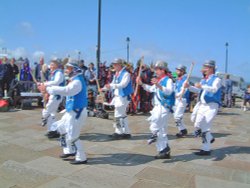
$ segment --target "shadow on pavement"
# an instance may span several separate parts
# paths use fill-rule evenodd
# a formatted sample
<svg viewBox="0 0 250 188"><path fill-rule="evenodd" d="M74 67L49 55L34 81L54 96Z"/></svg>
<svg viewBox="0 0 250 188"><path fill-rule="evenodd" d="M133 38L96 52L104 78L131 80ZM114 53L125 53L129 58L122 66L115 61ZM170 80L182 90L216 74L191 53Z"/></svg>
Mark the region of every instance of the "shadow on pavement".
<svg viewBox="0 0 250 188"><path fill-rule="evenodd" d="M155 160L153 156L143 155L144 154L126 153L116 153L114 154L104 154L104 156L103 157L89 158L89 165L104 164L106 164L118 166L135 166L147 163L151 161Z"/></svg>
<svg viewBox="0 0 250 188"><path fill-rule="evenodd" d="M238 146L227 146L229 147L219 148L211 151L211 155L209 156L198 156L192 153L193 154L185 154L176 156L172 156L171 159L172 160L167 160L163 162L165 163L169 163L181 161L184 162L190 161L198 159L211 159L214 161L220 161L227 157L228 156L232 154L250 154L250 147L248 147L242 146L244 147ZM190 149L193 150L198 151L198 149Z"/></svg>
<svg viewBox="0 0 250 188"><path fill-rule="evenodd" d="M236 115L240 115L240 113L226 112L219 112L218 115L225 116L231 116Z"/></svg>

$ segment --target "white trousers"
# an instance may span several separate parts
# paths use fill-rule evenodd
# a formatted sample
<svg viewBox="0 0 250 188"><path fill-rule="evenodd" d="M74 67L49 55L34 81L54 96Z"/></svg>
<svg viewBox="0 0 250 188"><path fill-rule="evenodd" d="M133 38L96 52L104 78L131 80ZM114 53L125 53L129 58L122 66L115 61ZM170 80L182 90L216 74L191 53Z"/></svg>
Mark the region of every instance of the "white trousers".
<svg viewBox="0 0 250 188"><path fill-rule="evenodd" d="M156 145L157 151L159 152L166 148L168 144L167 129L167 125L169 110L165 109L162 105L155 105L151 112L150 110L151 116L147 119L150 123L150 130L152 134L157 134L157 138Z"/></svg>
<svg viewBox="0 0 250 188"><path fill-rule="evenodd" d="M120 134L130 134L130 132L128 124L128 120L126 110L127 112L127 107L129 103L129 100L128 102L127 97L115 96L112 101L111 104L115 106L114 112L115 124L114 122L115 133Z"/></svg>
<svg viewBox="0 0 250 188"><path fill-rule="evenodd" d="M194 125L196 129L200 128L204 136L203 139L202 150L206 151L210 151L211 147L211 143L210 142L213 138L210 131L212 126L212 122L216 115L217 114L219 105L217 103L213 103L205 104L200 103L200 104L198 107L195 121Z"/></svg>
<svg viewBox="0 0 250 188"><path fill-rule="evenodd" d="M46 105L46 109L43 109L42 113L42 117L45 119L47 119L47 129L48 131L52 131L55 130L55 127L53 127L53 124L56 120L55 116L58 108L62 100L62 96L61 99L57 100L55 96L54 95L50 95L49 98L48 103Z"/></svg>
<svg viewBox="0 0 250 188"><path fill-rule="evenodd" d="M177 127L179 131L186 129L185 125L183 121L183 117L186 109L187 103L185 98L179 99L178 97L175 101L174 112L174 117L176 124Z"/></svg>
<svg viewBox="0 0 250 188"><path fill-rule="evenodd" d="M63 147L63 153L66 154L71 154L76 152L75 160L80 161L84 161L86 160L86 156L84 151L83 146L79 138L81 130L86 121L87 115L87 111L85 107L84 109L81 113L80 117L78 119L74 118L76 117L76 113L73 111L69 112L65 112L65 113L62 118L62 119L54 123L53 125L57 127L58 132L62 135L65 135L66 147Z"/></svg>

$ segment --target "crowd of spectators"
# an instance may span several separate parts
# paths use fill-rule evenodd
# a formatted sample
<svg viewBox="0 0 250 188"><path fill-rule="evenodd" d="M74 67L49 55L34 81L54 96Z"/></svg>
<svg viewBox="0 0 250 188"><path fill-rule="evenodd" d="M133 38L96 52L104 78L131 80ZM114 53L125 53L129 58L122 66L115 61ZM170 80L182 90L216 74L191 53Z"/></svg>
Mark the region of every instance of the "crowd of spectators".
<svg viewBox="0 0 250 188"><path fill-rule="evenodd" d="M25 92L34 91L34 82L44 82L50 80L50 71L43 57L39 59L39 62L34 64L35 66L33 71L27 58L23 59L21 57L18 61L14 58L9 58L3 57L0 61L0 98L8 96L14 98L14 92L11 92L16 82L19 82L19 85L21 85L21 91ZM114 71L111 63L108 67L107 62L101 63L98 68L91 61L86 67L84 60L80 60L78 66L82 68L84 77L88 86L89 105L93 110L96 106L96 97L100 94L98 91L98 87L102 88L106 84L111 82L114 75ZM132 114L141 113L148 113L152 108L152 101L153 97L152 94L142 89L141 86L138 86L136 96L131 96L131 102L128 109L128 113ZM224 83L224 107L232 107L232 82L228 76L227 76ZM151 80L154 76L153 70L151 66L144 64L142 67L140 76L143 82L147 84L151 84ZM139 61L134 68L132 64L130 64L125 62L124 65L129 72L130 72L134 90L136 89L136 77L138 76L139 68ZM113 97L112 91L104 93L105 101L110 102ZM246 105L250 100L249 95L249 91L245 93L244 102L244 108L246 111ZM196 96L190 95L191 103L196 100ZM169 75L173 80L175 79L169 71ZM63 69L63 65L61 68Z"/></svg>

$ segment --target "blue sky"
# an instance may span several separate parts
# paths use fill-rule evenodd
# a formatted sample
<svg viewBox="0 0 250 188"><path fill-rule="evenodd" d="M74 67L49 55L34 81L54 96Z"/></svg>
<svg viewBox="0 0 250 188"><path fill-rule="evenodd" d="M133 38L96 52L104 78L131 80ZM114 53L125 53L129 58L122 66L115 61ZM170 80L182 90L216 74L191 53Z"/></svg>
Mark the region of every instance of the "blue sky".
<svg viewBox="0 0 250 188"><path fill-rule="evenodd" d="M214 59L217 63L218 71L224 72L225 68L225 43L229 42L228 71L233 74L240 75L246 80L250 82L250 0L102 0L102 20L101 61L105 61L109 62L118 57L126 58L126 37L130 37L130 60L135 63L144 54L146 63L160 59L166 60L172 70L179 64L183 64L189 66L192 61L197 62L194 71L194 75L200 75L200 70L203 62L208 59ZM97 27L98 0L0 0L1 4L0 9L1 14L0 25L0 50L5 46L13 56L26 56L37 62L39 55L44 54L47 61L54 56L59 57L64 57L69 54L73 57L77 58L78 51L81 51L81 56L87 63L96 61Z"/></svg>

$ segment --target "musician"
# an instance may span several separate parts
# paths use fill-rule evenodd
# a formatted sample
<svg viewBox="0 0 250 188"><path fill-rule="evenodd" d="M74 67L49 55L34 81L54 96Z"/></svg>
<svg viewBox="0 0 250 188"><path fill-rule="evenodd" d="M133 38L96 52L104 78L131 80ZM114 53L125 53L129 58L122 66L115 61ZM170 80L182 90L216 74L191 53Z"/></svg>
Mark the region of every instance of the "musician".
<svg viewBox="0 0 250 188"><path fill-rule="evenodd" d="M58 108L63 98L61 95L50 95L48 99L48 101L45 108L43 109L42 114L42 126L48 125L47 126L47 131L48 131L46 135L49 138L56 138L60 136L58 132L52 130L56 130L52 127L52 125L56 120L55 116ZM63 74L62 70L58 68L59 66L59 62L56 60L52 60L50 63L50 71L51 75L50 77L50 81L44 83L45 86L64 86L65 82L64 74Z"/></svg>
<svg viewBox="0 0 250 188"><path fill-rule="evenodd" d="M134 93L133 92L132 84L131 80L130 75L126 70L126 67L123 67L123 62L125 62L121 59L115 59L113 63L113 66L116 72L113 78L113 80L110 84L106 84L101 90L104 91L109 90L113 90L114 94L114 97L111 102L110 105L114 105L115 109L114 112L115 124L114 122L115 133L111 134L111 138L116 140L119 139L127 139L131 138L131 136L128 124L128 120L126 112L127 107L129 103L130 98L130 94Z"/></svg>
<svg viewBox="0 0 250 188"><path fill-rule="evenodd" d="M151 111L149 110L152 110L152 100L153 96L152 93L145 91L140 85L138 88L137 94L138 92L138 98L135 100L139 100L140 104L140 109L137 110L141 112L143 113L147 113ZM153 72L146 66L148 65L143 64L141 67L140 77L141 77L143 83L151 85L151 80L153 76ZM135 70L135 74L136 78L138 75L140 62L139 60L137 64L138 64L136 69Z"/></svg>
<svg viewBox="0 0 250 188"><path fill-rule="evenodd" d="M216 64L214 60L209 60L204 63L202 71L204 73L205 77L201 80L199 84L196 84L196 87L190 86L187 82L183 83L185 88L189 88L191 92L199 93L199 100L198 104L195 109L196 113L196 117L194 119L194 125L198 130L194 131L202 137L202 147L200 151L193 154L204 156L211 154L211 143L215 142L211 133L212 123L218 111L218 109L221 104L221 88L222 86L221 79L215 75Z"/></svg>
<svg viewBox="0 0 250 188"><path fill-rule="evenodd" d="M174 87L172 79L167 76L168 68L168 64L163 61L157 61L154 66L154 70L157 78L152 78L151 82L153 86L142 83L140 76L136 79L137 83L141 85L146 91L154 93L154 106L151 112L151 116L147 119L150 123L150 130L152 134L151 138L148 141L148 145L156 141L156 146L158 153L155 157L155 159L170 159L170 148L168 143L167 130L168 113L171 111L175 101L174 92Z"/></svg>
<svg viewBox="0 0 250 188"><path fill-rule="evenodd" d="M79 138L81 129L84 124L85 124L87 116L87 94L85 81L82 74L82 71L75 62L67 62L65 72L69 78L69 83L65 87L59 86L47 86L42 85L39 89L44 92L45 91L52 95L57 95L66 96L66 111L62 118L58 121L53 124L53 127L56 127L59 132L61 136L61 145L63 148L63 154L59 157L63 159L73 156L75 156L75 160L69 162L74 165L83 164L87 164L87 159L83 149L82 144Z"/></svg>
<svg viewBox="0 0 250 188"><path fill-rule="evenodd" d="M176 125L179 131L176 135L178 138L185 137L183 136L187 135L187 130L185 125L183 121L184 112L185 112L187 104L190 102L189 97L190 97L189 94L190 94L188 89L183 90L183 84L186 80L187 79L186 70L186 66L182 65L180 65L176 67L176 69L177 77L175 85L175 95L176 101L175 99L174 113L174 117Z"/></svg>

